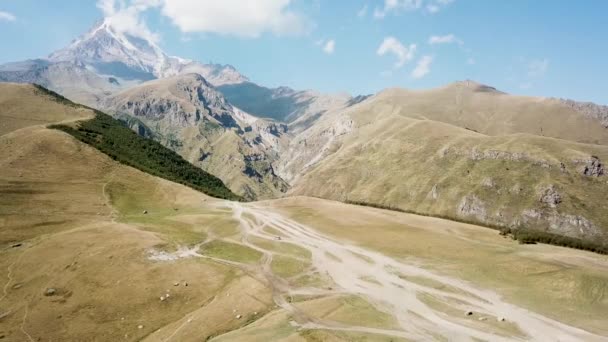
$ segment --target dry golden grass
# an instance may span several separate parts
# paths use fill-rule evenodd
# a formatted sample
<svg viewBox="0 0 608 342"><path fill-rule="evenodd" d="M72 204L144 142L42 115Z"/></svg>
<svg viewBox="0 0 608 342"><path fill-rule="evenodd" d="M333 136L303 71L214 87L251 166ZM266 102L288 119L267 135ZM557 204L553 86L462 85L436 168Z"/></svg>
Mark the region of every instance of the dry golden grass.
<svg viewBox="0 0 608 342"><path fill-rule="evenodd" d="M608 133L597 120L587 119L583 115L553 99L509 95L494 91L480 91L480 85L472 81L462 81L431 90L413 91L397 88L384 90L375 97L374 101L364 105L361 112L367 112L366 122L373 122L379 115L394 114L400 116L423 120L432 120L474 130L487 135L494 136L524 133L592 144L608 144Z"/></svg>
<svg viewBox="0 0 608 342"><path fill-rule="evenodd" d="M362 104L362 108L356 107L349 115L355 122L355 129L335 143L335 150L296 181L290 191L292 195L312 196L344 201L357 201L390 206L436 216L455 217L491 224L509 225L518 222L524 222L523 211L533 209L543 212L545 218L554 215L570 215L584 217L596 227L589 229L565 225L561 228L551 228L547 219L538 222L534 220L524 225L575 237L608 240L608 216L604 214L608 195L608 180L604 177L590 177L582 175L585 161L596 155L603 161L608 160L608 146L583 144L570 141L524 134L489 136L437 121L421 120L398 114L379 105L368 108ZM563 200L554 210L539 201L541 191L550 185L554 185ZM479 216L460 213L458 208L466 196L474 196L479 199L484 210ZM566 219L557 217L557 221L566 223Z"/></svg>
<svg viewBox="0 0 608 342"><path fill-rule="evenodd" d="M26 127L88 117L93 115L92 111L87 109L69 107L54 101L50 97L38 94L39 91L32 85L24 84L0 83L0 136L15 130Z"/></svg>
<svg viewBox="0 0 608 342"><path fill-rule="evenodd" d="M180 185L156 178L117 163L89 146L82 144L63 132L32 125L0 136L0 286L0 336L10 341L37 340L140 340L148 336L187 336L186 340L216 335L243 325L245 320L237 320L232 310L237 309L244 314L255 311L264 312L271 304L270 291L265 285L235 268L202 259L184 259L168 262L149 261L149 251L167 245L181 244L186 239L205 238L205 232L197 232L195 223L180 222L179 215L201 214L196 221L210 223L227 213L210 215L211 209L201 209L203 203L213 202L207 196ZM42 101L31 93L19 99L44 108L53 107L55 103ZM48 121L72 119L66 108L66 115L47 116ZM178 329L185 316L199 322ZM53 295L44 295L48 288L56 289ZM159 298L169 292L171 296L162 302ZM18 86L17 90L32 90L27 86ZM149 211L151 215L142 215L141 207Z"/></svg>

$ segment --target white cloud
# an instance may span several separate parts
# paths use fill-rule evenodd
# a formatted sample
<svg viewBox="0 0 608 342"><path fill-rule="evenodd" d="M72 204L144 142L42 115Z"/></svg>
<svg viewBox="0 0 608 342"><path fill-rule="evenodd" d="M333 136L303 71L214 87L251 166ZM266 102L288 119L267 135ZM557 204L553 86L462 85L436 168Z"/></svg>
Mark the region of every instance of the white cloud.
<svg viewBox="0 0 608 342"><path fill-rule="evenodd" d="M154 42L158 42L159 38L158 34L152 32L148 27L145 22L140 16L141 13L149 9L160 5L160 0L134 0L128 3L124 1L108 0L97 0L97 7L102 10L105 17L106 22L110 23L115 30L137 37L143 38Z"/></svg>
<svg viewBox="0 0 608 342"><path fill-rule="evenodd" d="M292 0L257 0L253 1L231 0L218 1L214 0L97 0L97 6L116 29L133 35L157 41L158 37L150 31L139 15L150 8L156 8L184 33L214 33L252 38L259 37L262 33L269 32L279 35L298 34L307 33L312 26L311 22L305 17L289 9Z"/></svg>
<svg viewBox="0 0 608 342"><path fill-rule="evenodd" d="M11 22L16 20L16 16L11 13L3 11L0 11L0 21L7 21Z"/></svg>
<svg viewBox="0 0 608 342"><path fill-rule="evenodd" d="M545 58L546 59L536 60L532 60L528 65L528 76L531 77L538 77L542 76L547 72L549 65L549 61Z"/></svg>
<svg viewBox="0 0 608 342"><path fill-rule="evenodd" d="M419 60L414 70L412 71L411 76L416 79L422 78L430 72L430 66L433 61L433 57L428 55L426 55L419 59Z"/></svg>
<svg viewBox="0 0 608 342"><path fill-rule="evenodd" d="M382 56L389 53L394 54L397 58L397 62L394 64L395 68L400 68L406 63L410 61L414 57L416 50L416 44L410 44L409 47L404 46L400 41L393 37L386 37L383 41L379 47L377 51L377 55Z"/></svg>
<svg viewBox="0 0 608 342"><path fill-rule="evenodd" d="M388 14L392 12L397 13L401 11L409 11L418 9L423 6L423 0L385 0L383 8L376 8L374 11L374 18L380 19L385 17Z"/></svg>
<svg viewBox="0 0 608 342"><path fill-rule="evenodd" d="M329 40L324 44L323 51L328 54L333 54L335 49L335 42L332 38L332 40Z"/></svg>
<svg viewBox="0 0 608 342"><path fill-rule="evenodd" d="M443 8L453 2L455 0L384 0L384 3L382 7L376 7L373 14L374 18L381 19L390 14L398 14L404 11L410 11L423 9L432 14L438 12Z"/></svg>
<svg viewBox="0 0 608 342"><path fill-rule="evenodd" d="M360 18L366 17L368 9L368 5L366 4L357 12L357 16Z"/></svg>
<svg viewBox="0 0 608 342"><path fill-rule="evenodd" d="M303 16L289 9L291 0L258 0L254 1L232 0L163 0L162 14L166 16L183 32L206 32L254 38L265 32L269 32L279 35L302 34L308 32L311 26L310 22Z"/></svg>
<svg viewBox="0 0 608 342"><path fill-rule="evenodd" d="M467 59L467 64L472 65L476 64L476 60L475 59L470 57L470 58Z"/></svg>
<svg viewBox="0 0 608 342"><path fill-rule="evenodd" d="M453 34L447 34L449 35L439 36L431 36L428 41L428 44L432 45L439 44L447 44L456 43L463 46L464 42L463 41L459 39Z"/></svg>

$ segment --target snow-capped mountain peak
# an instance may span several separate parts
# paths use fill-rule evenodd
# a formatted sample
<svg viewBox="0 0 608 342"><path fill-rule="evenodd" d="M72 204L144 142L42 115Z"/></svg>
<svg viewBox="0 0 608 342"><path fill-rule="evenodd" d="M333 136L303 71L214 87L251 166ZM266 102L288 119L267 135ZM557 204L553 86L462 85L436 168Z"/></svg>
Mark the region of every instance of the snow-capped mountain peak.
<svg viewBox="0 0 608 342"><path fill-rule="evenodd" d="M104 19L96 24L92 29L75 40L68 46L51 54L48 59L54 62L65 61L79 61L84 63L103 74L113 74L112 69L122 69L123 73L127 69L133 69L138 72L148 73L156 77L160 77L168 62L169 57L153 42L147 39L130 35L113 27L110 20Z"/></svg>
<svg viewBox="0 0 608 342"><path fill-rule="evenodd" d="M49 55L48 59L52 62L76 62L83 63L89 69L97 74L112 76L128 80L148 80L158 78L163 78L185 73L199 73L214 85L232 84L244 82L248 80L230 65L203 64L187 59L167 55L155 42L140 35L135 36L118 29L113 24L110 17L100 21L87 32L75 40L68 46Z"/></svg>

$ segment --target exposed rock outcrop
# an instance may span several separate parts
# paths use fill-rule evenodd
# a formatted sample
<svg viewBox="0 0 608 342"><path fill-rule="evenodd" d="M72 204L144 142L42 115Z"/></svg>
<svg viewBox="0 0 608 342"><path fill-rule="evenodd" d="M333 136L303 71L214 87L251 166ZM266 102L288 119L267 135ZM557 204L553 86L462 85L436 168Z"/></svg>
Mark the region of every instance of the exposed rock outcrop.
<svg viewBox="0 0 608 342"><path fill-rule="evenodd" d="M488 188L494 188L496 184L495 184L494 180L490 177L487 177L482 180L481 185Z"/></svg>
<svg viewBox="0 0 608 342"><path fill-rule="evenodd" d="M438 187L436 183L432 188L429 194L429 197L433 199L433 200L437 200L439 197Z"/></svg>
<svg viewBox="0 0 608 342"><path fill-rule="evenodd" d="M599 177L604 175L605 173L604 166L601 162L598 157L594 156L592 156L585 164L581 171L583 175L588 176L592 176Z"/></svg>
<svg viewBox="0 0 608 342"><path fill-rule="evenodd" d="M187 74L148 82L108 98L103 102L106 110L127 123L133 129L155 139L172 149L197 166L219 177L233 191L249 199L276 197L288 189L288 185L275 173L273 164L277 159L282 147L286 142L288 129L286 125L257 118L229 104L223 96L199 74Z"/></svg>
<svg viewBox="0 0 608 342"><path fill-rule="evenodd" d="M463 197L457 209L457 215L460 217L474 217L483 223L486 220L487 214L484 202L475 195L469 195L464 197Z"/></svg>
<svg viewBox="0 0 608 342"><path fill-rule="evenodd" d="M539 201L544 204L552 208L556 208L558 204L562 203L562 198L560 194L558 192L554 185L549 185L549 186L545 188L540 191L540 196Z"/></svg>
<svg viewBox="0 0 608 342"><path fill-rule="evenodd" d="M578 238L590 238L602 236L602 231L592 222L586 218L580 215L565 214L552 210L527 209L522 212L521 221L515 225L522 225L529 228L531 227L537 229L544 227L552 233Z"/></svg>

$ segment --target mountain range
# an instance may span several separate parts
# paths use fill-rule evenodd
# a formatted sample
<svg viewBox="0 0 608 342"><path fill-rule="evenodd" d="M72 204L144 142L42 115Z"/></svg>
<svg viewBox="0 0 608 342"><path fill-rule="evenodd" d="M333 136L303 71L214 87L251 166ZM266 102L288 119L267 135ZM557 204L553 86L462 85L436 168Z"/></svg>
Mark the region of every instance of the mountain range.
<svg viewBox="0 0 608 342"><path fill-rule="evenodd" d="M271 88L256 84L229 65L207 64L168 55L154 42L122 33L103 20L68 46L52 53L46 58L0 65L0 81L40 84L73 100L109 113L142 136L155 140L175 151L191 163L220 178L231 190L247 199L265 199L293 195L307 195L387 207L508 228L526 227L578 238L608 240L608 219L601 213L608 194L603 161L608 160L608 107L569 100L514 96L468 79L425 92L390 88L373 95L324 94L313 90L298 91L287 87Z"/></svg>
<svg viewBox="0 0 608 342"><path fill-rule="evenodd" d="M608 168L608 107L564 99L512 95L470 79L427 90L386 89L371 95L332 94L257 84L230 65L206 64L168 55L155 42L123 33L105 19L67 46L43 58L0 65L0 269L4 270L0 303L0 341L398 341L605 341L608 334Z"/></svg>

